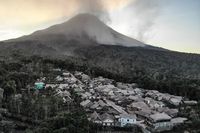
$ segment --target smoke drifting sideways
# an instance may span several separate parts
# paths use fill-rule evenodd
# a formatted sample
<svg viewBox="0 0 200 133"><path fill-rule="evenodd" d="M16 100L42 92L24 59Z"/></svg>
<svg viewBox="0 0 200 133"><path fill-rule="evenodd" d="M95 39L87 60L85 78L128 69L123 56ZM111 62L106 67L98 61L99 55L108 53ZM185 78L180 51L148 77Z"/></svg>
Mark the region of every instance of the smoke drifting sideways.
<svg viewBox="0 0 200 133"><path fill-rule="evenodd" d="M110 14L111 23L110 26L124 34L125 34L143 42L147 42L156 34L155 31L156 31L155 28L156 21L162 13L163 9L163 7L162 3L158 0L131 0L126 6L121 9L117 10L113 13Z"/></svg>
<svg viewBox="0 0 200 133"><path fill-rule="evenodd" d="M127 21L127 23L125 23L127 28L130 32L130 36L131 36L143 42L145 42L152 37L153 37L154 33L152 31L154 27L156 19L157 19L161 12L161 5L159 1L157 0L114 0L116 1L110 0L110 2L109 3L104 0L76 0L77 4L78 2L78 7L79 7L76 13L76 14L81 13L90 13L95 15L105 22L111 25L113 24L111 23L121 23L119 22L113 22L116 21ZM114 11L118 11L122 13L118 13L120 14L115 13L116 17L120 17L117 19L112 19L112 16L110 16ZM115 8L110 9L112 8L110 7L115 6ZM119 18L123 19L125 20L119 20L121 19Z"/></svg>
<svg viewBox="0 0 200 133"><path fill-rule="evenodd" d="M146 41L152 37L153 37L153 33L151 31L153 30L155 23L156 19L157 19L161 12L161 5L158 0L136 0L131 4L129 8L133 9L133 10L130 15L136 16L136 17L138 20L137 28L138 27L136 36L137 38L138 39L145 42Z"/></svg>

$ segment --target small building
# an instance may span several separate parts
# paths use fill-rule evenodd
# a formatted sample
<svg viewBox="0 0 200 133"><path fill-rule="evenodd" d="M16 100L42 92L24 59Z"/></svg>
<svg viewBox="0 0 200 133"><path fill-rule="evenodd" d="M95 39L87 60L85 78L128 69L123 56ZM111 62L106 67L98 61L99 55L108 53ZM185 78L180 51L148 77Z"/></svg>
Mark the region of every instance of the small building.
<svg viewBox="0 0 200 133"><path fill-rule="evenodd" d="M65 79L63 77L59 76L57 76L56 79L57 82L61 82Z"/></svg>
<svg viewBox="0 0 200 133"><path fill-rule="evenodd" d="M133 102L130 106L133 110L137 111L142 110L149 110L150 108L149 107L145 102L141 101L142 102Z"/></svg>
<svg viewBox="0 0 200 133"><path fill-rule="evenodd" d="M164 112L169 115L169 116L173 118L177 116L179 111L177 110L179 109L165 109Z"/></svg>
<svg viewBox="0 0 200 133"><path fill-rule="evenodd" d="M97 112L95 111L90 115L89 120L92 121L94 123L98 124L102 124L102 122L101 118Z"/></svg>
<svg viewBox="0 0 200 133"><path fill-rule="evenodd" d="M163 108L165 105L163 102L154 100L154 99L147 97L146 96L145 101L150 107L151 108L155 109L159 108Z"/></svg>
<svg viewBox="0 0 200 133"><path fill-rule="evenodd" d="M193 106L198 104L198 102L193 100L194 101L184 101L184 104L189 106Z"/></svg>
<svg viewBox="0 0 200 133"><path fill-rule="evenodd" d="M107 113L105 113L101 115L102 125L105 126L114 126L114 116L111 115Z"/></svg>
<svg viewBox="0 0 200 133"><path fill-rule="evenodd" d="M121 114L119 117L118 121L121 127L130 126L134 124L136 124L136 115L125 114Z"/></svg>
<svg viewBox="0 0 200 133"><path fill-rule="evenodd" d="M139 111L135 111L135 113L138 121L139 119L139 121L142 120L147 120L152 113L151 110L146 111L148 110L141 110Z"/></svg>
<svg viewBox="0 0 200 133"><path fill-rule="evenodd" d="M41 82L36 82L35 85L35 89L39 90L44 89L45 85L45 83Z"/></svg>
<svg viewBox="0 0 200 133"><path fill-rule="evenodd" d="M45 87L45 89L50 88L54 88L58 87L58 84L46 84Z"/></svg>
<svg viewBox="0 0 200 133"><path fill-rule="evenodd" d="M175 118L174 117L171 121L174 126L182 124L186 121L187 121L187 118L179 117Z"/></svg>
<svg viewBox="0 0 200 133"><path fill-rule="evenodd" d="M160 132L170 130L173 128L173 124L171 122L171 117L165 113L156 113L154 114L149 116L149 118L147 122L148 126L148 128L151 130L149 131L156 132Z"/></svg>
<svg viewBox="0 0 200 133"><path fill-rule="evenodd" d="M182 102L183 98L179 96L174 96L169 99L169 103L175 106L179 106Z"/></svg>
<svg viewBox="0 0 200 133"><path fill-rule="evenodd" d="M83 101L79 104L83 107L87 107L87 105L91 104L91 101L90 100L86 100L84 101Z"/></svg>

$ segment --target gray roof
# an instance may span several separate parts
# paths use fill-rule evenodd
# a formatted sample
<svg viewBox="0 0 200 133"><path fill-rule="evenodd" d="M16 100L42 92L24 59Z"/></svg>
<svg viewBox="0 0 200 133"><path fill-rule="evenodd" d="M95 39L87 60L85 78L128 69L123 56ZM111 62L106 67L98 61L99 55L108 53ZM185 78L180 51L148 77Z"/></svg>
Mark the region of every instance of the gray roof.
<svg viewBox="0 0 200 133"><path fill-rule="evenodd" d="M100 105L98 104L100 103L96 102L89 108L95 109Z"/></svg>
<svg viewBox="0 0 200 133"><path fill-rule="evenodd" d="M100 106L104 107L105 105L106 107L106 102L105 104L102 100L99 100L98 102Z"/></svg>
<svg viewBox="0 0 200 133"><path fill-rule="evenodd" d="M168 109L164 111L166 114L170 115L170 116L178 113L178 109Z"/></svg>
<svg viewBox="0 0 200 133"><path fill-rule="evenodd" d="M110 120L114 121L114 116L111 115L107 113L105 113L100 116L102 121L109 119Z"/></svg>
<svg viewBox="0 0 200 133"><path fill-rule="evenodd" d="M157 122L165 120L171 120L171 117L165 113L155 113L157 114L150 115L150 118L155 122Z"/></svg>
<svg viewBox="0 0 200 133"><path fill-rule="evenodd" d="M96 111L94 112L90 115L91 120L101 120L101 119L98 113Z"/></svg>
<svg viewBox="0 0 200 133"><path fill-rule="evenodd" d="M122 118L135 119L136 119L136 115L126 114L120 114L121 119Z"/></svg>
<svg viewBox="0 0 200 133"><path fill-rule="evenodd" d="M117 111L122 114L127 114L127 112L123 110L123 108L117 105L113 102L109 100L106 100L107 104L113 108Z"/></svg>
<svg viewBox="0 0 200 133"><path fill-rule="evenodd" d="M91 101L89 100L84 100L86 101L83 101L79 104L84 107L88 105Z"/></svg>
<svg viewBox="0 0 200 133"><path fill-rule="evenodd" d="M142 116L148 118L149 116L150 114L151 116L151 112L147 111L146 111L140 110L142 111L137 111L134 113L140 116Z"/></svg>
<svg viewBox="0 0 200 133"><path fill-rule="evenodd" d="M143 110L144 109L148 109L149 108L147 104L143 102L133 102L131 105L131 107L137 108Z"/></svg>
<svg viewBox="0 0 200 133"><path fill-rule="evenodd" d="M180 124L185 122L186 120L187 122L187 118L179 117L178 118L174 118L170 121L174 124Z"/></svg>

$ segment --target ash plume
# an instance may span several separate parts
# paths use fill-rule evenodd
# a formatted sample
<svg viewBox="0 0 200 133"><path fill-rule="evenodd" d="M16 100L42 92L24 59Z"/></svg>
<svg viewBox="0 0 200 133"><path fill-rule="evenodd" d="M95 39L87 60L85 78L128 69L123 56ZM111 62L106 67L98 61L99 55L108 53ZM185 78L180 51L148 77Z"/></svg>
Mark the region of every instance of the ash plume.
<svg viewBox="0 0 200 133"><path fill-rule="evenodd" d="M78 9L76 14L81 13L89 13L94 15L100 18L104 21L106 22L110 21L109 16L108 10L106 8L102 0L76 0L76 1L78 5Z"/></svg>
<svg viewBox="0 0 200 133"><path fill-rule="evenodd" d="M149 34L152 30L154 26L156 20L159 16L161 11L161 6L158 1L159 0L135 0L127 7L129 8L130 18L136 18L137 20L137 28L136 35L135 35L137 39L144 42L148 40L148 39L152 37L152 33L150 34ZM132 19L132 21L135 21L135 19Z"/></svg>

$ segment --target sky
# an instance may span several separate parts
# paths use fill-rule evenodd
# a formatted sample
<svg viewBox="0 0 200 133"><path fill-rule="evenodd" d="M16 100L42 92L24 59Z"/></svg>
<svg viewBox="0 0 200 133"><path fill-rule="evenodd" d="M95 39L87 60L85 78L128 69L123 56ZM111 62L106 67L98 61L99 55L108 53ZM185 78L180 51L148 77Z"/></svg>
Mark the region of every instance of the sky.
<svg viewBox="0 0 200 133"><path fill-rule="evenodd" d="M131 37L152 45L176 51L192 53L200 53L200 0L0 0L0 40L5 40L30 34L35 31L46 28L52 25L66 21L75 15L81 13L91 13L97 16L108 25L117 31Z"/></svg>

